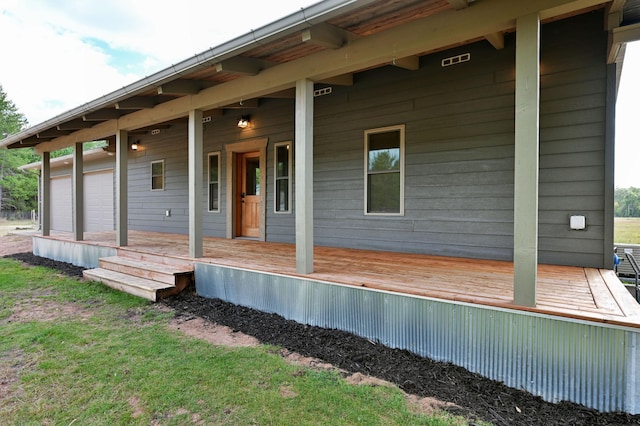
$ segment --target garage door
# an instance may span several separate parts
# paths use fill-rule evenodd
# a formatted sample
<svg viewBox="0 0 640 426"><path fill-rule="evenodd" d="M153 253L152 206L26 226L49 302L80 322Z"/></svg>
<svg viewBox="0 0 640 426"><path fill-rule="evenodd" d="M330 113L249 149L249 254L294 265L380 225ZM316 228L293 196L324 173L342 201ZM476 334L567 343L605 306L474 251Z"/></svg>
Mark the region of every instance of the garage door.
<svg viewBox="0 0 640 426"><path fill-rule="evenodd" d="M110 231L114 230L114 195L113 170L102 171L84 174L84 227L86 232L105 231Z"/></svg>
<svg viewBox="0 0 640 426"><path fill-rule="evenodd" d="M50 204L51 220L50 222L51 230L68 232L72 232L72 193L71 176L63 176L50 179L50 189L51 193Z"/></svg>

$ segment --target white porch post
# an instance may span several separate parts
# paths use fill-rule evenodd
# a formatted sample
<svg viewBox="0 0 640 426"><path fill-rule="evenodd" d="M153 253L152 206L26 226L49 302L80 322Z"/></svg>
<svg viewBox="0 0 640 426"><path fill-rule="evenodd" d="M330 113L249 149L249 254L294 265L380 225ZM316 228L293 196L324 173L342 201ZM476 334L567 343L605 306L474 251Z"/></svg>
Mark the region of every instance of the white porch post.
<svg viewBox="0 0 640 426"><path fill-rule="evenodd" d="M307 274L313 273L314 261L313 206L313 82L305 79L296 81L295 141L295 171L296 245L296 273Z"/></svg>
<svg viewBox="0 0 640 426"><path fill-rule="evenodd" d="M72 186L72 213L74 240L77 241L82 241L84 232L83 226L84 222L84 202L83 179L83 143L76 143L74 146L73 157Z"/></svg>
<svg viewBox="0 0 640 426"><path fill-rule="evenodd" d="M537 12L516 19L516 79L515 112L514 235L514 303L523 306L536 306L537 261L538 257L538 184L539 162L540 51L540 21Z"/></svg>
<svg viewBox="0 0 640 426"><path fill-rule="evenodd" d="M122 247L128 245L128 132L124 130L118 130L116 133L116 245Z"/></svg>
<svg viewBox="0 0 640 426"><path fill-rule="evenodd" d="M50 236L50 225L51 221L50 214L51 211L50 206L50 198L51 194L50 187L50 152L42 152L41 193L41 204L40 209L42 232L42 236Z"/></svg>
<svg viewBox="0 0 640 426"><path fill-rule="evenodd" d="M202 121L203 115L202 110L192 110L189 112L188 135L188 159L189 181L189 256L193 258L199 258L203 256L202 221L203 197L203 125Z"/></svg>

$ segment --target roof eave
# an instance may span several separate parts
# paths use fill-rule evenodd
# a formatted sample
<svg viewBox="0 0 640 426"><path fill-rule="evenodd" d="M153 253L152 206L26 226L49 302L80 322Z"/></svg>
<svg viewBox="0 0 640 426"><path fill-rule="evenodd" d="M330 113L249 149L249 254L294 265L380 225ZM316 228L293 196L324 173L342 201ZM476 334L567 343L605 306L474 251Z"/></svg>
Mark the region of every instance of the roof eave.
<svg viewBox="0 0 640 426"><path fill-rule="evenodd" d="M64 122L87 114L141 93L145 91L173 80L188 72L192 72L229 58L240 54L260 44L291 34L301 29L327 20L336 15L374 2L376 0L324 0L282 18L203 52L103 96L8 137L0 141L0 148L5 148L20 142L41 132Z"/></svg>

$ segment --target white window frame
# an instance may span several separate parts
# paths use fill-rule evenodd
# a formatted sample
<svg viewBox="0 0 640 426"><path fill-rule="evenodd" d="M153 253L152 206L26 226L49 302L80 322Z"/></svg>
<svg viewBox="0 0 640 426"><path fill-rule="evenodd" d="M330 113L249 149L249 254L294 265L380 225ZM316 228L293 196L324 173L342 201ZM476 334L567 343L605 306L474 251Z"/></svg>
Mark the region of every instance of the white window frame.
<svg viewBox="0 0 640 426"><path fill-rule="evenodd" d="M404 216L405 212L404 204L405 180L405 124L397 125L364 130L364 216ZM400 135L400 171L400 192L399 196L400 207L399 212L395 213L375 212L369 212L368 180L369 174L369 135L383 133L394 131L399 131Z"/></svg>
<svg viewBox="0 0 640 426"><path fill-rule="evenodd" d="M221 152L219 151L208 153L207 170L207 190L208 204L207 202L208 211L214 213L219 213L221 210L221 200L220 196L221 182L221 172L220 168L221 162ZM218 209L211 209L211 192L210 187L213 182L211 180L211 157L217 156L218 168L217 166L218 172L217 180L218 188L217 186L218 198L217 196L218 204Z"/></svg>
<svg viewBox="0 0 640 426"><path fill-rule="evenodd" d="M165 189L165 184L166 168L165 159L161 160L151 161L150 166L150 171L151 179L150 183L151 191L164 191ZM153 185L154 176L153 173L153 165L159 163L163 164L162 165L162 188L154 188Z"/></svg>
<svg viewBox="0 0 640 426"><path fill-rule="evenodd" d="M291 214L292 210L293 194L292 190L293 152L293 143L289 141L274 143L274 175L273 179L274 185L273 184L274 192L274 214ZM277 152L279 147L289 145L288 154L288 177L287 175L288 183L288 203L287 210L278 211L277 198L277 190L278 192L277 182L279 179L277 175Z"/></svg>

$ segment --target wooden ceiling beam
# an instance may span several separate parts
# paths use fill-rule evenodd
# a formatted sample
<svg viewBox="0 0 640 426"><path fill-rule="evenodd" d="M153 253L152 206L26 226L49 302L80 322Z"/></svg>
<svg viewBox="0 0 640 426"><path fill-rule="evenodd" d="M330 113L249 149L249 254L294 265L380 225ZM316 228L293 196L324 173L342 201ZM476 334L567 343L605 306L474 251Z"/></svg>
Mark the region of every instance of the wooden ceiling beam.
<svg viewBox="0 0 640 426"><path fill-rule="evenodd" d="M166 83L162 85L157 88L157 92L159 95L166 94L175 94L180 95L193 94L197 94L204 86L201 81L193 80L188 80L185 79L181 80L176 80Z"/></svg>
<svg viewBox="0 0 640 426"><path fill-rule="evenodd" d="M610 44L608 51L607 62L610 64L615 62L618 55L623 44L640 40L640 23L611 29Z"/></svg>
<svg viewBox="0 0 640 426"><path fill-rule="evenodd" d="M102 109L104 110L93 111L95 112L88 113L82 116L83 121L105 121L119 118L121 115L121 113L114 109Z"/></svg>
<svg viewBox="0 0 640 426"><path fill-rule="evenodd" d="M228 104L223 106L222 108L225 109L250 109L257 108L259 103L257 98L252 99L244 100L243 100L239 102Z"/></svg>
<svg viewBox="0 0 640 426"><path fill-rule="evenodd" d="M215 68L217 72L227 72L236 74L251 75L257 75L265 66L264 62L253 58L237 56L239 57L234 57L215 64Z"/></svg>
<svg viewBox="0 0 640 426"><path fill-rule="evenodd" d="M324 23L320 23L302 31L301 37L303 42L316 45L330 49L337 49L342 47L349 39L348 32L340 28L330 24Z"/></svg>
<svg viewBox="0 0 640 426"><path fill-rule="evenodd" d="M487 41L497 50L499 50L503 49L505 45L504 34L503 32L497 32L489 34L488 34L484 36Z"/></svg>
<svg viewBox="0 0 640 426"><path fill-rule="evenodd" d="M354 82L354 78L353 73L349 73L345 74L339 75L333 77L325 78L318 80L314 80L315 82L320 83L331 85L342 86L353 86Z"/></svg>
<svg viewBox="0 0 640 426"><path fill-rule="evenodd" d="M468 0L447 0L450 5L456 10L460 10L468 7L470 5L469 4Z"/></svg>
<svg viewBox="0 0 640 426"><path fill-rule="evenodd" d="M122 100L114 105L117 110L131 110L148 109L153 108L156 104L155 99L148 97L141 96L139 97L134 97Z"/></svg>
<svg viewBox="0 0 640 426"><path fill-rule="evenodd" d="M37 133L36 137L38 138L36 139L49 139L67 135L71 133L71 131L63 131L53 128L55 129L49 129L42 132Z"/></svg>
<svg viewBox="0 0 640 426"><path fill-rule="evenodd" d="M419 57L414 55L415 56L410 56L402 58L397 58L392 60L392 65L401 68L414 71L419 69Z"/></svg>
<svg viewBox="0 0 640 426"><path fill-rule="evenodd" d="M64 123L62 123L56 127L59 130L72 130L70 131L84 129L92 127L94 123L93 123L79 119L71 121Z"/></svg>

